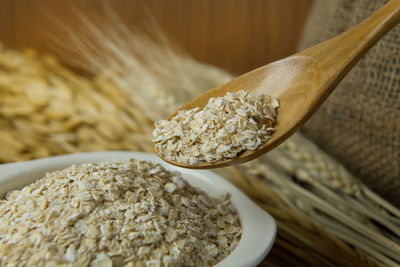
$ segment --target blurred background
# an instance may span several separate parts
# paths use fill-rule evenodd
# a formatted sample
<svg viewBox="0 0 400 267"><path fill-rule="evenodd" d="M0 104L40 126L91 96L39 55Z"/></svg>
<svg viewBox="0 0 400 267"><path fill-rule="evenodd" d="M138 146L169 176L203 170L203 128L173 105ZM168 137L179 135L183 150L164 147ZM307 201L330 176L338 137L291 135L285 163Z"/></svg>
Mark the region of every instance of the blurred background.
<svg viewBox="0 0 400 267"><path fill-rule="evenodd" d="M313 1L309 0L254 0L250 1L236 0L135 0L129 1L123 0L103 1L91 0L1 0L0 17L0 41L8 48L24 48L31 47L48 53L49 49L48 32L60 34L59 38L64 39L54 18L71 27L77 24L76 12L80 12L90 17L97 18L98 23L107 23L100 19L106 15L108 9L114 10L129 27L147 31L149 24L149 16L154 18L170 39L181 47L196 59L221 67L236 74L240 74L270 62L289 55L294 52L301 36L302 29ZM69 42L66 37L64 41Z"/></svg>

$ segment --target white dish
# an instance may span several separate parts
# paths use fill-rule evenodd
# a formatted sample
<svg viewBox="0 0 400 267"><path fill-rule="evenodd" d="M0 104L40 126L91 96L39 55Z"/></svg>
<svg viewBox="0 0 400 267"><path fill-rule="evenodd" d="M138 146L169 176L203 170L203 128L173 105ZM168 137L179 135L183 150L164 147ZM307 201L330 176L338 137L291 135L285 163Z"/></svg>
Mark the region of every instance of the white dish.
<svg viewBox="0 0 400 267"><path fill-rule="evenodd" d="M202 170L195 170L180 168L166 163L160 159L154 154L135 152L124 152L117 151L113 152L96 152L65 155L36 160L0 165L0 198L3 198L8 191L21 188L44 176L46 172L62 169L70 166L73 164L79 164L87 162L95 162L117 160L126 160L131 158L159 163L169 170L179 171L182 175L189 183L202 189L213 196L219 195L225 192L230 192L232 202L238 212L242 229L242 235L239 244L231 254L215 266L219 267L246 266L256 266L267 255L273 244L276 234L276 224L273 218L267 213L256 205L244 194L226 180L210 171Z"/></svg>

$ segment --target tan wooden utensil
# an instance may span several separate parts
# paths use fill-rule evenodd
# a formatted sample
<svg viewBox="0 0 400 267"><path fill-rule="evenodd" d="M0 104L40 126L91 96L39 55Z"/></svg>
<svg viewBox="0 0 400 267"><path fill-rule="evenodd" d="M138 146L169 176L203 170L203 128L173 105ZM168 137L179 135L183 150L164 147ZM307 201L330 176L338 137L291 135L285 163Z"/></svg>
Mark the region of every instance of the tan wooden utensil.
<svg viewBox="0 0 400 267"><path fill-rule="evenodd" d="M283 59L264 66L240 76L199 96L179 109L191 109L195 107L204 107L207 103L209 98L223 96L228 92L233 92L241 90L246 90L253 93L270 95L279 99L280 105L275 127L276 131L270 140L256 150L243 153L237 157L214 163L203 163L195 165L187 165L169 160L160 155L163 160L175 165L188 168L202 169L222 167L245 162L256 158L276 147L294 133L302 124L306 122L350 70L369 49L400 21L400 0L391 0L384 6L358 25L338 36ZM172 118L178 112L174 112L168 119ZM392 55L399 58L400 55Z"/></svg>

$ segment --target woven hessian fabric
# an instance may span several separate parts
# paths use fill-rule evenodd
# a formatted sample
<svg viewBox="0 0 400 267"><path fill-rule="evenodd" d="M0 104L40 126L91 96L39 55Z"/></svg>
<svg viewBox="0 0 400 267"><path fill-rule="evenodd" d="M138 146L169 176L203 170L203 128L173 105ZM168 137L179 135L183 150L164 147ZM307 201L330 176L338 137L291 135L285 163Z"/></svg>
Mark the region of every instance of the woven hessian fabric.
<svg viewBox="0 0 400 267"><path fill-rule="evenodd" d="M348 169L365 182L368 186L398 207L400 207L400 24L392 30L368 52L341 83L319 110L303 128L304 132L311 137L326 151L342 162ZM305 30L300 50L337 35L343 32L360 22L388 2L381 0L335 0L335 4L331 3L333 10L326 10L326 6L320 0L316 2Z"/></svg>

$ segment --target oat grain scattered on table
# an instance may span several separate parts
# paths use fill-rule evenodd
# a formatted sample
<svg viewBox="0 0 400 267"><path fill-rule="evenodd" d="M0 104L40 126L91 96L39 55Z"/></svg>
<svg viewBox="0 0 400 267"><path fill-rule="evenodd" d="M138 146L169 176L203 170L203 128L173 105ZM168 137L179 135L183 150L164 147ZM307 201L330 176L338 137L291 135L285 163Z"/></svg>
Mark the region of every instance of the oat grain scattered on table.
<svg viewBox="0 0 400 267"><path fill-rule="evenodd" d="M222 97L211 98L206 106L202 109L196 108L189 110L182 110L170 120L163 120L155 122L155 128L153 132L154 137L153 141L160 154L171 160L186 164L193 165L206 162L216 162L235 157L244 152L254 150L269 140L274 131L273 127L275 123L275 119L277 114L276 110L279 106L278 100L269 96L252 94L246 91L240 91L236 93L228 93Z"/></svg>
<svg viewBox="0 0 400 267"><path fill-rule="evenodd" d="M212 266L224 258L237 246L241 233L238 216L227 195L217 199L211 198L205 193L191 186L177 173L169 172L160 165L136 160L130 160L126 162L89 163L50 173L41 179L32 184L8 194L6 199L0 200L0 265L14 264L32 266L100 266Z"/></svg>

